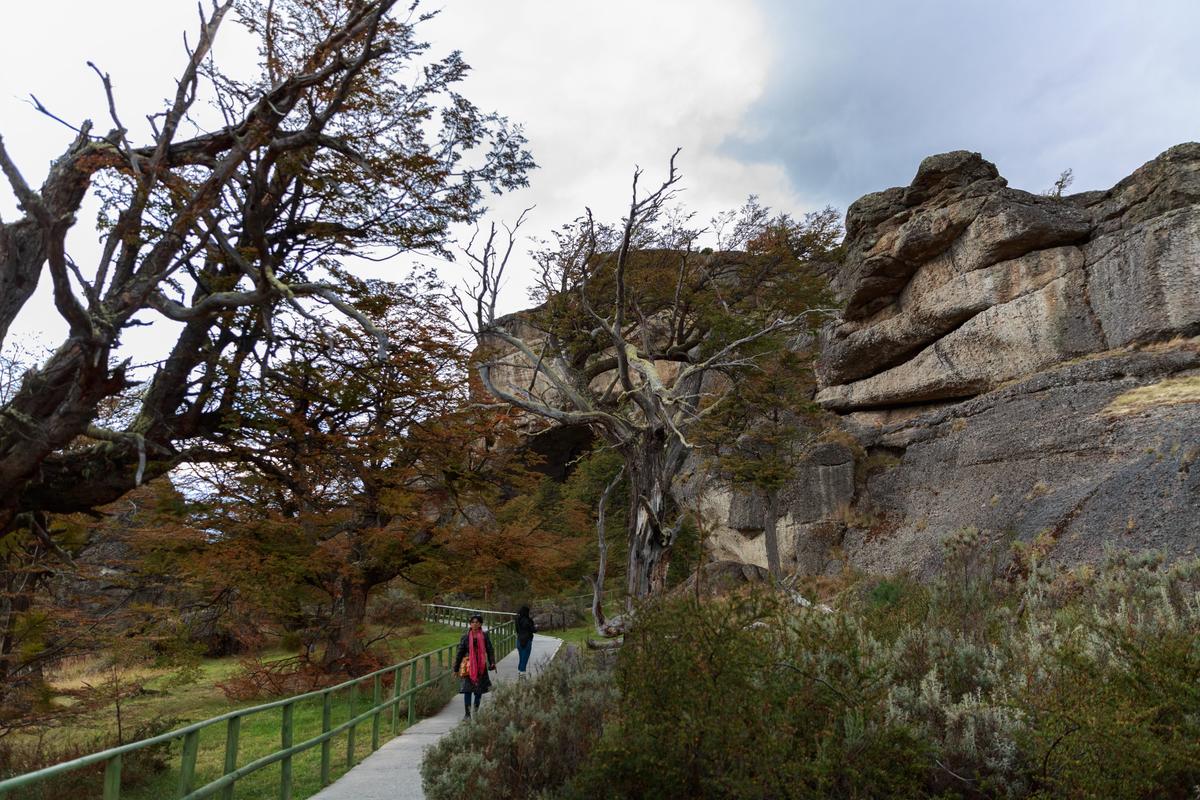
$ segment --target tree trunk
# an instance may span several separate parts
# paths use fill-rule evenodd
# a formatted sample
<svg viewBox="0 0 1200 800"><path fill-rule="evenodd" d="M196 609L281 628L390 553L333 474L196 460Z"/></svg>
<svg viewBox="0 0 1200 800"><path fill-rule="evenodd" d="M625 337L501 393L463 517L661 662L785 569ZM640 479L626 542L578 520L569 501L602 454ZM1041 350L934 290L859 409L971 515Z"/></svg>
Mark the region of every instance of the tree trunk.
<svg viewBox="0 0 1200 800"><path fill-rule="evenodd" d="M767 503L764 525L764 542L766 551L767 565L772 581L776 583L782 576L782 572L777 529L779 488L772 488L766 491Z"/></svg>
<svg viewBox="0 0 1200 800"><path fill-rule="evenodd" d="M353 578L342 578L339 583L340 598L335 601L335 607L327 632L322 668L329 672L339 668L354 673L358 661L363 654L363 631L366 615L368 587L363 581Z"/></svg>
<svg viewBox="0 0 1200 800"><path fill-rule="evenodd" d="M14 522L23 509L20 498L26 484L35 477L40 466L51 453L63 448L87 429L103 400L120 392L126 385L124 366L120 366L109 372L107 347L93 347L91 343L71 339L48 359L42 369L28 372L17 393L5 408L5 418L0 421L0 539L12 530Z"/></svg>
<svg viewBox="0 0 1200 800"><path fill-rule="evenodd" d="M44 228L29 215L11 224L0 222L0 345L5 341L9 327L36 289L49 251L49 240ZM76 214L89 186L93 170L79 168L78 159L94 150L89 124L85 127L63 155L52 164L48 175L40 190L40 196L50 215L56 219Z"/></svg>
<svg viewBox="0 0 1200 800"><path fill-rule="evenodd" d="M670 507L672 483L682 464L688 448L674 435L656 431L645 436L632 463L627 462L626 467L629 479L630 508L629 521L628 592L630 601L661 593L665 588L672 547L677 529L667 527L664 517Z"/></svg>
<svg viewBox="0 0 1200 800"><path fill-rule="evenodd" d="M624 470L620 470L604 490L599 501L597 514L598 562L597 575L593 578L589 576L593 588L592 611L597 634L604 637L606 620L603 609L603 596L607 562L607 545L605 528L607 503L611 493L621 480Z"/></svg>

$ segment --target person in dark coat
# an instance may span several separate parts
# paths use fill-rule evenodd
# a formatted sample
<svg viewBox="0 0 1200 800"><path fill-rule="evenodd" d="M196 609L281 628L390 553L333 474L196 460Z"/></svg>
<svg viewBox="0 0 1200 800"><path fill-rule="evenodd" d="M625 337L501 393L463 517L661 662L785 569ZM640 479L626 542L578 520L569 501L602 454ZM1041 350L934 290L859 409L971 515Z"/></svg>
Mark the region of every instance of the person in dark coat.
<svg viewBox="0 0 1200 800"><path fill-rule="evenodd" d="M537 630L536 626L530 615L530 610L528 606L522 606L519 610L515 622L515 626L517 641L517 650L519 659L518 668L519 677L525 676L528 663L532 648L533 637Z"/></svg>
<svg viewBox="0 0 1200 800"><path fill-rule="evenodd" d="M464 695L465 715L464 719L469 720L472 714L472 696L475 711L479 708L482 695L490 690L491 682L488 672L496 669L495 653L489 634L483 631L483 620L482 615L477 614L470 617L468 631L460 640L455 661L461 676L461 691Z"/></svg>

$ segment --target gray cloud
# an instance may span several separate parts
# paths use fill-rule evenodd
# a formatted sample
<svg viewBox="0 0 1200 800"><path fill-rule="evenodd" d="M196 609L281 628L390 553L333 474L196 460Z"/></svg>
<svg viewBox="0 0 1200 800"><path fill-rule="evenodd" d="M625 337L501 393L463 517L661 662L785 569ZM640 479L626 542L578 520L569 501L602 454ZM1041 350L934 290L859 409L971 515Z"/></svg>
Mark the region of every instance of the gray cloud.
<svg viewBox="0 0 1200 800"><path fill-rule="evenodd" d="M1186 0L1161 0L1139 4L1102 0L983 2L860 0L855 2L764 0L775 32L777 57L768 89L750 113L745 133L725 141L723 149L735 158L783 161L798 192L811 201L844 206L866 192L908 183L923 156L952 149L974 149L996 164L1012 185L1036 191L1049 187L1062 169L1072 167L1077 179L1072 191L1107 187L1172 144L1200 138L1200 5Z"/></svg>

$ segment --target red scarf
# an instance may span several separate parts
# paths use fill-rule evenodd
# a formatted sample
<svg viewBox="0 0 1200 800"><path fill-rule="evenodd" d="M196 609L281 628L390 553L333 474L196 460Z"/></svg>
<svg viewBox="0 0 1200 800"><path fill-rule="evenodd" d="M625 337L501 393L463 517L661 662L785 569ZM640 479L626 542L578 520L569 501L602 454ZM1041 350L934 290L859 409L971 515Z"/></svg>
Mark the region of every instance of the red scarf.
<svg viewBox="0 0 1200 800"><path fill-rule="evenodd" d="M472 682L477 684L481 676L487 671L486 649L483 631L469 631L468 636L469 664L469 675Z"/></svg>

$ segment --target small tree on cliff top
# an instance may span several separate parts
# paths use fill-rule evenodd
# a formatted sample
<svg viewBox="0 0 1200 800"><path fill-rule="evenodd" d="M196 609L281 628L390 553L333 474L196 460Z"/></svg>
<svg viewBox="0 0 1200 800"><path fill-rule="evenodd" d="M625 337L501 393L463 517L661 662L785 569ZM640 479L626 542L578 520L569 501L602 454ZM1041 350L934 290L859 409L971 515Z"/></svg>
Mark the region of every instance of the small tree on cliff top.
<svg viewBox="0 0 1200 800"><path fill-rule="evenodd" d="M537 309L500 319L495 317L496 293L513 248L516 226L510 231L502 253L494 225L482 247L468 250L478 280L458 302L477 340L476 370L483 387L501 401L560 425L586 425L622 456L629 489L628 595L641 598L664 588L672 545L683 520L673 496L673 481L693 446L689 432L733 394L742 375L755 369L763 355L782 347L802 329L814 329L831 311L820 279L791 251L788 237L768 236L773 220L754 202L738 220L734 244L747 248L740 252L696 252L699 231L689 227L690 217L669 208L680 178L672 156L666 180L651 192L640 189L641 170L634 172L630 209L619 227L597 226L590 213L560 231L553 243L535 256L541 268Z"/></svg>

